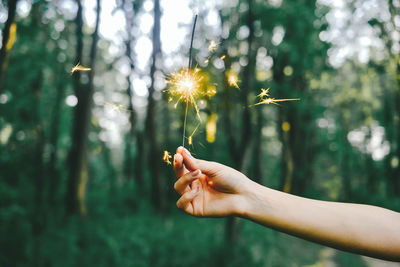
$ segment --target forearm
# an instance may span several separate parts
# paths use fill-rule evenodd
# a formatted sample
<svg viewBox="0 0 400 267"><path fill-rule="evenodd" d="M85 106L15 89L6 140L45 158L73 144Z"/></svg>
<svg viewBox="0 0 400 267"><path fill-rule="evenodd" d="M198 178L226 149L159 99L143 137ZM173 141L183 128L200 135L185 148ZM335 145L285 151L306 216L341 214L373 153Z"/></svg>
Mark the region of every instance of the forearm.
<svg viewBox="0 0 400 267"><path fill-rule="evenodd" d="M400 214L389 210L372 206L321 201L299 197L264 187L252 182L245 193L244 202L239 213L243 217L272 228L306 239L340 249L383 259L400 261Z"/></svg>

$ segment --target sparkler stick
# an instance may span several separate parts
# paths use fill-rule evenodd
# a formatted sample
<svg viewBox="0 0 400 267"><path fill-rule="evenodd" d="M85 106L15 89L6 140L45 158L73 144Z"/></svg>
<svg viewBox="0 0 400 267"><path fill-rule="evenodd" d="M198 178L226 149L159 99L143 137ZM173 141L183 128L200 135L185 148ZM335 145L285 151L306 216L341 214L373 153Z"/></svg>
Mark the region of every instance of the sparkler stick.
<svg viewBox="0 0 400 267"><path fill-rule="evenodd" d="M191 37L191 39L189 51L188 73L189 77L190 75L190 73L192 61L192 51L194 36L197 19L198 15L196 13L194 20ZM185 139L186 125L188 108L189 100L188 92L186 92L186 100L185 98L186 104L185 111L184 124L183 131L182 144L183 148L185 144Z"/></svg>

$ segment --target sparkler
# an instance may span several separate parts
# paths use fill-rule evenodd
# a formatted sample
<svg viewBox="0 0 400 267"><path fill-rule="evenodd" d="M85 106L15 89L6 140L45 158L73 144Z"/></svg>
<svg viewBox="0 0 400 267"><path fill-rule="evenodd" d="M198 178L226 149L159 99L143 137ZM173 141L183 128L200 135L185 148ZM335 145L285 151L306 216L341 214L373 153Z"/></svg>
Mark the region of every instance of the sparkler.
<svg viewBox="0 0 400 267"><path fill-rule="evenodd" d="M260 98L260 102L257 103L249 106L249 107L264 104L274 104L278 105L277 102L293 101L297 101L301 99L300 98L290 99L279 99L271 98L269 94L269 92L270 88L264 89L265 88L261 88L261 93L258 95L256 96Z"/></svg>
<svg viewBox="0 0 400 267"><path fill-rule="evenodd" d="M192 52L194 36L197 20L197 15L195 15L191 36L191 39L189 51L189 60L187 69L182 69L181 71L170 74L166 81L171 87L167 90L170 95L170 100L174 95L179 99L175 105L175 108L182 99L186 103L185 111L182 141L182 145L184 148L185 140L187 116L189 104L192 104L195 108L198 119L201 121L200 113L199 108L196 103L196 98L202 94L201 89L204 76L198 68L195 68L194 71L191 71L192 59ZM189 141L192 143L192 134Z"/></svg>
<svg viewBox="0 0 400 267"><path fill-rule="evenodd" d="M91 71L91 68L80 65L79 61L77 64L77 65L74 66L71 71L71 74L77 71Z"/></svg>

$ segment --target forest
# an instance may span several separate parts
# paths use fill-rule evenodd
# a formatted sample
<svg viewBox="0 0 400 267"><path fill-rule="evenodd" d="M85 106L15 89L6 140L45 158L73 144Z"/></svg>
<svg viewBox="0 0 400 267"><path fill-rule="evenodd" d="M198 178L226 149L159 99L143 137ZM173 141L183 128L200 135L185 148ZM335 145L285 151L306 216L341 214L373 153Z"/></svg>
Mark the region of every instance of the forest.
<svg viewBox="0 0 400 267"><path fill-rule="evenodd" d="M387 266L386 262L322 246L270 229L240 218L197 218L187 215L175 206L179 196L173 188L176 179L171 162L178 147L184 145L196 157L228 165L267 187L314 199L377 205L400 213L400 0L203 0L0 0L0 266L375 266ZM179 95L175 86L184 71L193 71L198 77L200 92L188 100Z"/></svg>

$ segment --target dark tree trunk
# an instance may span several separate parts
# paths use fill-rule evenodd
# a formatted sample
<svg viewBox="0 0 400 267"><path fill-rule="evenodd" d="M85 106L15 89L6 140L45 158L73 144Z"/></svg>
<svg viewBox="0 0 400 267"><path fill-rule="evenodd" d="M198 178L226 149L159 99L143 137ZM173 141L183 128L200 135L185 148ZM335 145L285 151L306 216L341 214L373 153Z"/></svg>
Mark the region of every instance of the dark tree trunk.
<svg viewBox="0 0 400 267"><path fill-rule="evenodd" d="M94 88L93 81L95 68L94 67L97 50L98 33L100 18L100 12L101 8L100 4L100 0L97 0L96 16L96 24L95 29L92 35L92 43L90 53L90 61L89 65L92 69L89 73L89 83L83 88L78 81L76 82L78 103L74 111L74 120L72 138L72 144L69 156L69 176L67 198L67 209L69 213L79 213L82 215L86 215L86 209L85 198L88 175L87 169L88 153L88 141L87 137L90 129L90 123L92 99ZM78 54L78 59L83 49L79 40L83 36L78 36L82 28L82 6L78 0L78 13L76 21L77 22Z"/></svg>
<svg viewBox="0 0 400 267"><path fill-rule="evenodd" d="M161 154L157 143L156 128L156 103L154 99L154 94L155 90L154 86L155 82L155 76L157 68L157 62L161 53L160 28L160 23L161 13L159 0L154 0L154 10L153 43L152 62L150 70L151 84L149 90L145 128L145 138L147 138L147 144L149 148L149 159L148 166L150 170L151 178L151 202L158 211L163 211L164 196L161 184L162 180L160 176Z"/></svg>
<svg viewBox="0 0 400 267"><path fill-rule="evenodd" d="M2 34L2 46L0 50L0 95L3 91L3 85L6 71L7 67L7 43L9 40L10 32L10 28L15 18L17 0L9 0L8 3L8 15Z"/></svg>
<svg viewBox="0 0 400 267"><path fill-rule="evenodd" d="M243 72L243 82L241 88L241 104L243 108L241 123L241 129L240 140L234 143L239 146L234 155L234 167L243 173L247 174L251 156L250 154L251 150L251 115L248 100L248 96L253 86L255 65L256 61L256 52L254 48L254 27L253 0L248 0L248 12L246 20L246 24L249 29L249 35L247 40L248 46L248 56L247 54L248 63ZM226 234L227 242L233 247L240 242L241 230L241 223L237 217L231 217L227 219L226 230ZM231 127L231 123L229 121L226 126ZM229 89L225 91L229 93ZM229 105L226 102L225 105Z"/></svg>
<svg viewBox="0 0 400 267"><path fill-rule="evenodd" d="M48 194L48 199L49 205L54 207L55 202L57 193L58 186L60 181L59 172L57 168L57 156L58 150L59 130L61 117L62 103L64 96L65 92L65 88L63 80L64 76L60 74L57 78L58 78L58 83L56 87L56 94L53 109L53 114L50 131L49 144L51 149L50 152L49 161L47 165L47 175L49 183ZM59 73L63 73L63 67L61 64L59 68Z"/></svg>

